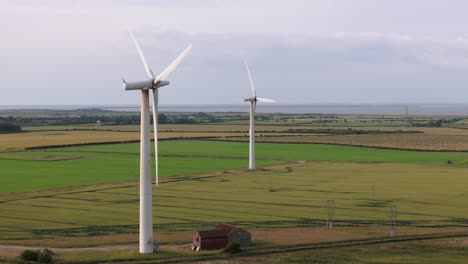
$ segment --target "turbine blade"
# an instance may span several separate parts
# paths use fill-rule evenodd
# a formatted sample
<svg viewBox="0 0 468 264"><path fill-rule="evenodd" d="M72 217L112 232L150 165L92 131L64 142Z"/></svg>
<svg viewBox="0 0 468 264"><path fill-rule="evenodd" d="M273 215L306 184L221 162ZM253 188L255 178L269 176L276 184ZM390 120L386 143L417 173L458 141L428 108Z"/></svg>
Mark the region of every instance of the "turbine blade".
<svg viewBox="0 0 468 264"><path fill-rule="evenodd" d="M251 86L252 92L253 92L253 96L256 97L256 94L253 82L249 68L246 59L244 62L247 70Z"/></svg>
<svg viewBox="0 0 468 264"><path fill-rule="evenodd" d="M258 103L259 102L274 103L275 103L275 101L271 99L263 98L257 98Z"/></svg>
<svg viewBox="0 0 468 264"><path fill-rule="evenodd" d="M147 73L148 77L149 78L153 80L154 80L154 75L146 60L142 51L139 45L132 32L130 30L129 33L136 47L141 59L143 63L143 65Z"/></svg>
<svg viewBox="0 0 468 264"><path fill-rule="evenodd" d="M177 66L186 55L188 54L192 47L192 44L189 44L187 48L183 51L181 53L168 67L161 72L155 80L154 82L155 84L160 81L164 80Z"/></svg>
<svg viewBox="0 0 468 264"><path fill-rule="evenodd" d="M154 135L155 155L155 183L157 187L159 185L158 172L158 89L153 89L153 105L152 103L153 109L152 108L153 116L153 125Z"/></svg>

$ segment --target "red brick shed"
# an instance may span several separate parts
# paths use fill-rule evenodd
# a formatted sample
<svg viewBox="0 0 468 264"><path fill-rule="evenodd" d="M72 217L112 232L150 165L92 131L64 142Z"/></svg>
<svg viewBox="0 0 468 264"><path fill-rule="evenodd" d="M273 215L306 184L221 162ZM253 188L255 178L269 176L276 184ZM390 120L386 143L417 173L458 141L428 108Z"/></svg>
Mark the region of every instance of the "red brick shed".
<svg viewBox="0 0 468 264"><path fill-rule="evenodd" d="M228 237L229 241L238 241L242 247L246 247L251 246L251 234L247 231L239 227L227 224L219 224L212 229L217 230L226 230L228 233Z"/></svg>
<svg viewBox="0 0 468 264"><path fill-rule="evenodd" d="M215 250L225 248L230 241L238 241L242 247L246 247L251 246L251 234L245 230L241 228L232 225L226 224L220 224L209 230L199 231L195 231L193 235L193 250Z"/></svg>
<svg viewBox="0 0 468 264"><path fill-rule="evenodd" d="M217 230L211 229L213 230L195 231L193 235L193 246L194 250L215 250L225 248L229 242L228 230Z"/></svg>

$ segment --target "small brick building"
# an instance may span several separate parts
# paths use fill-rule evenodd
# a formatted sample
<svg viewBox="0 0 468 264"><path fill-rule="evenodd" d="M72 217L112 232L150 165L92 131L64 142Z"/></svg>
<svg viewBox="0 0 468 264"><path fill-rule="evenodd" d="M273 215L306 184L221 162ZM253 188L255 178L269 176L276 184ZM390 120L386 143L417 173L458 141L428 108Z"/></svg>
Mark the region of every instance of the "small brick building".
<svg viewBox="0 0 468 264"><path fill-rule="evenodd" d="M232 225L226 224L219 224L212 229L217 230L225 230L229 233L228 234L229 241L237 241L240 243L241 247L247 247L251 246L251 234L245 230L241 228Z"/></svg>
<svg viewBox="0 0 468 264"><path fill-rule="evenodd" d="M238 241L242 247L246 247L251 245L251 234L245 230L241 228L234 226L226 224L220 224L209 230L195 231L192 238L193 242L193 250L215 250L225 248L230 241Z"/></svg>

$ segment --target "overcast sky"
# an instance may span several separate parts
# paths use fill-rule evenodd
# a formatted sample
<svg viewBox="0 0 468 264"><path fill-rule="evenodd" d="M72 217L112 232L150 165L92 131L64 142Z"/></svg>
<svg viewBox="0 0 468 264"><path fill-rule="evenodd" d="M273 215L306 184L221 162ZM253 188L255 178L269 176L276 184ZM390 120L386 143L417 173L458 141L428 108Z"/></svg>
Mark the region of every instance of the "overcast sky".
<svg viewBox="0 0 468 264"><path fill-rule="evenodd" d="M145 80L146 74L127 31L133 30L155 74L163 69L190 43L194 44L192 51L168 79L172 84L160 89L160 104L189 104L240 103L243 96L251 96L243 59L248 60L259 96L275 99L281 103L468 103L468 0L391 0L253 1L191 1L187 0L147 1L0 1L0 105L97 104L139 104L139 93L135 91L123 92L121 78L131 81Z"/></svg>

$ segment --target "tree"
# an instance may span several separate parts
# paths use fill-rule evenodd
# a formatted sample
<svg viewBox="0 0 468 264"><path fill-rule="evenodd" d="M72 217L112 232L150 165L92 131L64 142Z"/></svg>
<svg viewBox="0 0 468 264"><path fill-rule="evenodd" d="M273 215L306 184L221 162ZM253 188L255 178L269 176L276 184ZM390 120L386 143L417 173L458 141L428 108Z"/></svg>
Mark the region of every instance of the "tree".
<svg viewBox="0 0 468 264"><path fill-rule="evenodd" d="M158 122L162 124L168 123L168 119L167 115L163 114L158 114Z"/></svg>
<svg viewBox="0 0 468 264"><path fill-rule="evenodd" d="M17 133L22 131L21 127L15 124L11 123L1 123L0 121L0 133Z"/></svg>

